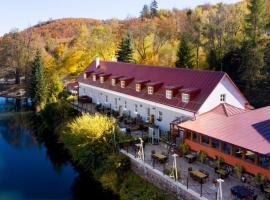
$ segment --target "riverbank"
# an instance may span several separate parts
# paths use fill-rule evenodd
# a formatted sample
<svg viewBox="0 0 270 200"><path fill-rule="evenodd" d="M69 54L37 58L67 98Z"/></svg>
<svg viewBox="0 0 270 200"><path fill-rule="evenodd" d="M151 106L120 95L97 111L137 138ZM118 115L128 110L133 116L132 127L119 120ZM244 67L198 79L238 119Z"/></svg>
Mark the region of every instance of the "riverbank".
<svg viewBox="0 0 270 200"><path fill-rule="evenodd" d="M23 84L0 84L0 96L10 98L18 98L22 99L26 98L26 94L25 85Z"/></svg>
<svg viewBox="0 0 270 200"><path fill-rule="evenodd" d="M38 117L40 121L39 134L45 134L52 133L58 137L60 143L64 145L65 149L69 152L73 162L78 166L86 171L94 175L95 179L101 183L103 187L112 191L119 196L120 199L129 200L137 200L151 199L155 200L166 199L177 199L164 191L156 187L140 177L133 172L130 167L130 160L125 156L121 155L115 147L115 143L126 138L117 131L117 125L113 118L100 115L91 116L87 115L80 116L73 111L69 106L62 102L62 103L48 105L39 115Z"/></svg>

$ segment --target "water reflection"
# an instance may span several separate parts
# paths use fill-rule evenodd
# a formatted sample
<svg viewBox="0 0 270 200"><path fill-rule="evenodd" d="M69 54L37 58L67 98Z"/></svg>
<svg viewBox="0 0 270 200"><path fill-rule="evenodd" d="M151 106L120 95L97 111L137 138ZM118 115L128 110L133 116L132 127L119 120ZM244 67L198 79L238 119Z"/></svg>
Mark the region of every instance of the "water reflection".
<svg viewBox="0 0 270 200"><path fill-rule="evenodd" d="M40 199L88 199L120 199L110 191L106 190L88 174L79 169L75 169L74 165L70 162L70 158L61 145L57 143L57 139L53 134L49 134L45 137L39 136L29 130L29 122L27 119L27 112L14 112L21 108L26 109L21 102L19 104L16 100L0 98L0 109L1 113L0 118L0 199L11 200Z"/></svg>

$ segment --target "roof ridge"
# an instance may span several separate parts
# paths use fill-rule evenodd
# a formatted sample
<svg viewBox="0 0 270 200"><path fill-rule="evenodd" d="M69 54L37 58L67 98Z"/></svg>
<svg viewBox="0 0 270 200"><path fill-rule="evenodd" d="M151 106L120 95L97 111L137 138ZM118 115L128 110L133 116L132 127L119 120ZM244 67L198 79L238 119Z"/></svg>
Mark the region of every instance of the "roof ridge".
<svg viewBox="0 0 270 200"><path fill-rule="evenodd" d="M202 69L197 69L183 68L179 68L172 66L167 66L169 65L165 66L151 65L150 65L134 63L130 63L115 61L100 61L102 64L102 62L105 63L117 63L127 65L134 65L142 67L146 67L153 68L153 67L158 68L163 68L167 69L169 68L173 70L177 70L190 71L205 72L203 73L207 72L214 73L226 74L226 72L221 71L217 71Z"/></svg>

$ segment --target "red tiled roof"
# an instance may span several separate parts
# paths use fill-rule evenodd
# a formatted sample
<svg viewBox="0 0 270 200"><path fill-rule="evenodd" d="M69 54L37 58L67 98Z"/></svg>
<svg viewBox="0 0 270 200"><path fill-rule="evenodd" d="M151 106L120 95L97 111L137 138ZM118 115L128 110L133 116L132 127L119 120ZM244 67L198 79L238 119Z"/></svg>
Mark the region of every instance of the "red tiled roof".
<svg viewBox="0 0 270 200"><path fill-rule="evenodd" d="M148 95L145 87L141 92L136 92L135 87L135 81L132 81L126 88L121 88L119 84L116 86L112 86L109 80L105 81L102 85L99 81L94 82L90 79L83 79L83 73L79 76L78 81L82 83L88 84L103 88L148 100L166 105L173 107L182 109L187 110L193 112L197 112L206 99L225 75L227 74L223 72L218 72L203 70L177 69L179 68L165 67L152 66L133 64L124 63L118 62L112 62L100 61L100 65L97 69L95 66L95 60L88 67L85 71L95 71L112 74L112 77L116 76L127 77L131 77L135 80L149 80L152 82L158 82L163 84L163 86L156 92L152 95ZM196 88L202 90L188 103L183 103L181 99L180 93L176 95L171 99L166 99L165 90L164 84L167 85L182 86L182 89L189 88Z"/></svg>
<svg viewBox="0 0 270 200"><path fill-rule="evenodd" d="M222 104L212 110L197 117L195 121L188 121L178 125L179 127L197 132L223 141L255 152L263 154L270 154L270 106L254 110L243 110L232 106L227 104Z"/></svg>

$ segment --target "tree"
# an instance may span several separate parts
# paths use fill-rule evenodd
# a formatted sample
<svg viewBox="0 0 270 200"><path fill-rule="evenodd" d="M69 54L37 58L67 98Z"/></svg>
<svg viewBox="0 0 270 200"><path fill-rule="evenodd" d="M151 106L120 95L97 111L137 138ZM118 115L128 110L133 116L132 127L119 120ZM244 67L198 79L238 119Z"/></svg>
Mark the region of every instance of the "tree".
<svg viewBox="0 0 270 200"><path fill-rule="evenodd" d="M151 2L150 9L151 15L152 17L156 17L158 14L158 4L156 0L154 0Z"/></svg>
<svg viewBox="0 0 270 200"><path fill-rule="evenodd" d="M32 64L31 71L30 79L28 87L28 94L37 110L38 111L44 108L47 98L47 85L45 73L42 62L40 53L41 52L37 51L35 58Z"/></svg>
<svg viewBox="0 0 270 200"><path fill-rule="evenodd" d="M246 40L250 41L253 46L256 46L261 40L264 29L266 25L266 12L265 8L266 4L265 5L265 0L249 0L248 7L247 7L249 12L246 16L246 25L245 30L246 36Z"/></svg>
<svg viewBox="0 0 270 200"><path fill-rule="evenodd" d="M193 68L194 64L194 62L193 57L194 57L190 43L187 36L185 35L184 34L181 38L181 43L180 41L179 48L177 54L177 59L176 64L175 62L176 67L181 68Z"/></svg>
<svg viewBox="0 0 270 200"><path fill-rule="evenodd" d="M149 18L150 14L150 11L148 5L144 5L142 10L140 14L142 15L140 15L142 19L145 18Z"/></svg>
<svg viewBox="0 0 270 200"><path fill-rule="evenodd" d="M240 77L245 86L244 88L247 96L251 96L252 90L257 89L257 85L266 78L264 72L265 65L264 60L264 50L263 37L263 33L265 26L265 20L266 22L265 15L264 0L250 0L248 5L248 9L249 13L246 16L246 21L245 36L246 36L242 46L243 60L240 67Z"/></svg>
<svg viewBox="0 0 270 200"><path fill-rule="evenodd" d="M122 38L122 40L119 46L118 51L116 54L117 56L117 61L125 62L130 63L133 61L133 52L131 44L132 44L131 38L131 34L128 34L126 37Z"/></svg>

